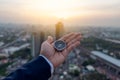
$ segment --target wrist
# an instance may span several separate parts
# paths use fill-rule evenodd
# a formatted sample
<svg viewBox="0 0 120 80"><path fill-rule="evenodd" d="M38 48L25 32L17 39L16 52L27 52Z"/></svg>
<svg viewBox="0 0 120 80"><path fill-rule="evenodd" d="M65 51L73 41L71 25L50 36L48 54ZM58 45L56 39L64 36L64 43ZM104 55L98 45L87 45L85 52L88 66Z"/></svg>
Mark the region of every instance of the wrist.
<svg viewBox="0 0 120 80"><path fill-rule="evenodd" d="M52 58L49 59L51 63L52 63L54 68L56 68L57 67L57 63L56 65L57 61Z"/></svg>

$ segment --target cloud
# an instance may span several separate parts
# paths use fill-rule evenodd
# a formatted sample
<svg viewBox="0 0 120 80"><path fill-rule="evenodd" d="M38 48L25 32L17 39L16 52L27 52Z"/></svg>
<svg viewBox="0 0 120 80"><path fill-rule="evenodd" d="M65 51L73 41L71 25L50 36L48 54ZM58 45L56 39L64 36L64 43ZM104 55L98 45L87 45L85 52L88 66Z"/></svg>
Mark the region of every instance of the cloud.
<svg viewBox="0 0 120 80"><path fill-rule="evenodd" d="M82 25L86 24L93 25L115 25L119 26L120 24L120 0L66 0L64 4L61 5L66 5L66 7L65 8L63 7L59 9L61 11L59 12L64 12L74 14L75 16L69 20L66 20L67 23L75 24L79 24L81 22ZM31 19L30 19L24 15L25 12L23 8L27 6L27 5L30 6L34 3L32 2L35 1L35 4L37 1L42 2L38 4L41 5L42 3L43 2L48 0L1 0L0 1L0 22L21 22L19 23L26 22L30 22L27 20L31 20L35 21L37 20L34 17L30 16ZM41 12L36 14L44 13L45 14L45 12L47 13L45 16L51 11L49 10L44 12L44 10L42 11L40 5L40 10ZM47 23L49 23L49 21L45 18L46 19L41 18L41 23L42 21L42 20ZM26 12L27 10L29 11L29 8L26 8ZM33 9L32 13L34 11L34 7ZM34 13L35 13L38 11L36 10ZM52 21L55 22L56 19ZM69 5L68 7L67 5L68 3ZM39 18L37 19L38 21L39 19ZM49 20L51 19L50 17ZM31 12L27 12L29 13ZM43 14L41 15L43 16ZM54 8L54 5L53 6ZM49 6L48 7L49 9Z"/></svg>

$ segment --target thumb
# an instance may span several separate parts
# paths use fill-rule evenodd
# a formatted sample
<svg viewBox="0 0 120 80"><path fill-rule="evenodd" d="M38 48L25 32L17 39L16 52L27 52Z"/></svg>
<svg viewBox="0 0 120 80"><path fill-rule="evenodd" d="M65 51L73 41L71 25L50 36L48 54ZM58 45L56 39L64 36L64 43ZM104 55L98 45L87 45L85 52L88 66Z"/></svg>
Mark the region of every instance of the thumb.
<svg viewBox="0 0 120 80"><path fill-rule="evenodd" d="M47 40L50 44L54 41L52 36L48 36Z"/></svg>

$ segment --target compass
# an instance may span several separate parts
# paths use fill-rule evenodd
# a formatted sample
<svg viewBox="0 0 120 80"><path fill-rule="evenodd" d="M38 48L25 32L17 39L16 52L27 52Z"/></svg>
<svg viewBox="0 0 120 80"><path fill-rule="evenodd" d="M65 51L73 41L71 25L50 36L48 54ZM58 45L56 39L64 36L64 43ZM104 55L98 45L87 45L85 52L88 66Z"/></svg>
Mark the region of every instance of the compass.
<svg viewBox="0 0 120 80"><path fill-rule="evenodd" d="M66 47L66 43L65 42L61 40L58 40L54 42L54 48L58 51L63 51Z"/></svg>

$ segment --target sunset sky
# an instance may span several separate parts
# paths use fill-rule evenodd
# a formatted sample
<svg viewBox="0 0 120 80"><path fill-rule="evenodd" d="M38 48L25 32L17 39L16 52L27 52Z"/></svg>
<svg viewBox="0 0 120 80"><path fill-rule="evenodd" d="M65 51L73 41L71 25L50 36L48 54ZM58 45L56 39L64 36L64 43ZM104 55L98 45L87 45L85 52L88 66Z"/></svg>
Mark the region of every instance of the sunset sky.
<svg viewBox="0 0 120 80"><path fill-rule="evenodd" d="M70 25L81 25L88 26L86 25L93 26L120 26L120 0L0 0L0 23L34 23L47 24L47 25L51 24L55 24L57 21L62 20L65 24Z"/></svg>

